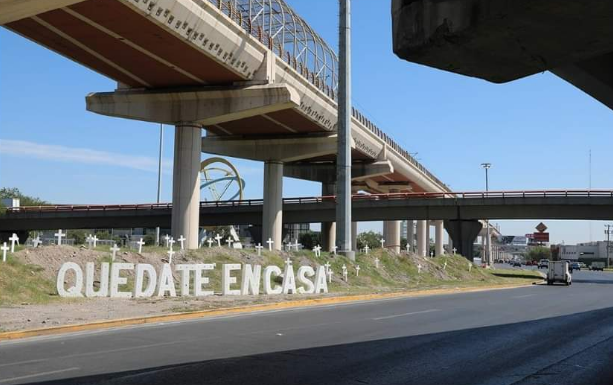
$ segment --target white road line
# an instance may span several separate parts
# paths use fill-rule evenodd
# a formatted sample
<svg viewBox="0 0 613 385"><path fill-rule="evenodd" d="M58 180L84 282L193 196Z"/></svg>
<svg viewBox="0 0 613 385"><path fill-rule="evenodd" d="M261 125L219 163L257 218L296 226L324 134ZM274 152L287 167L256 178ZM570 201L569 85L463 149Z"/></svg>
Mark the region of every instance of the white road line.
<svg viewBox="0 0 613 385"><path fill-rule="evenodd" d="M5 367L10 366L27 364L34 363L43 362L49 360L47 359L38 359L36 360L32 360L16 362L10 363L0 364L0 367Z"/></svg>
<svg viewBox="0 0 613 385"><path fill-rule="evenodd" d="M52 371L44 372L28 375L16 377L5 379L0 380L0 383L6 383L31 378L44 376L54 374L62 373L66 372L79 370L81 368L75 367L71 368L70 368Z"/></svg>
<svg viewBox="0 0 613 385"><path fill-rule="evenodd" d="M430 309L428 310L420 311L407 313L395 315L381 317L373 318L371 319L377 321L382 320L395 318L407 316L419 314L423 314L442 311L439 309Z"/></svg>
<svg viewBox="0 0 613 385"><path fill-rule="evenodd" d="M529 294L527 295L515 296L511 298L519 299L520 298L525 298L529 297L536 296L536 294Z"/></svg>

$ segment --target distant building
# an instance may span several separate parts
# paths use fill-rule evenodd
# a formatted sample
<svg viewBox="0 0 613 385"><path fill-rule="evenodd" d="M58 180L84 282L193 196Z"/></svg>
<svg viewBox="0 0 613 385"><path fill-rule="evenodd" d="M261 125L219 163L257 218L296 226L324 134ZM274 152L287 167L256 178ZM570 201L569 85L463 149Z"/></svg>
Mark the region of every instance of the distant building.
<svg viewBox="0 0 613 385"><path fill-rule="evenodd" d="M580 243L576 245L559 245L559 251L560 259L563 260L576 261L588 263L595 261L606 261L607 255L607 242L603 241L596 242ZM613 260L613 248L610 248L609 255Z"/></svg>

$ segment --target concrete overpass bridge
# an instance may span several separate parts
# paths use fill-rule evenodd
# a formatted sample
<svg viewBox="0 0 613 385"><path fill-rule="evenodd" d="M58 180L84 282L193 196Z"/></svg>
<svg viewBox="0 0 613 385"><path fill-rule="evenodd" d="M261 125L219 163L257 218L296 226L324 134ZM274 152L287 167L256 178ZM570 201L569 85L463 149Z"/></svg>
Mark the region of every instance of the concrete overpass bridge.
<svg viewBox="0 0 613 385"><path fill-rule="evenodd" d="M261 208L264 238L272 238L280 248L283 217L282 176L322 182L322 195L334 195L335 176L338 66L336 54L311 27L281 0L0 0L0 25L116 81L119 87L113 92L92 93L86 97L87 110L108 116L175 125L172 221L171 225L174 236L185 235L189 249L197 247L199 198L198 175L201 152L265 162L264 198ZM353 190L371 193L445 192L449 189L379 128L354 109L352 124ZM335 244L335 226L328 218L323 225L329 250ZM385 223L386 238L395 238L400 226L398 220Z"/></svg>
<svg viewBox="0 0 613 385"><path fill-rule="evenodd" d="M400 57L409 61L497 83L504 83L548 70L574 85L612 109L613 106L613 3L606 0L585 1L581 0L514 0L392 0L394 51Z"/></svg>
<svg viewBox="0 0 613 385"><path fill-rule="evenodd" d="M367 195L355 195L353 199L353 215L356 221L379 221L402 220L443 223L455 247L465 256L472 256L472 247L483 226L481 219L522 219L613 220L613 191L588 191L527 191L505 192L425 193L410 193ZM91 205L24 207L7 211L0 219L0 231L14 231L51 229L133 227L168 227L171 223L172 204L109 205L107 206ZM265 200L243 200L245 201L201 202L199 206L201 225L261 225ZM333 222L335 214L335 196L323 197L293 198L283 200L284 223ZM418 226L417 246L418 253L425 256L429 241L425 231ZM443 253L443 233L441 228L435 232L435 243L438 255Z"/></svg>

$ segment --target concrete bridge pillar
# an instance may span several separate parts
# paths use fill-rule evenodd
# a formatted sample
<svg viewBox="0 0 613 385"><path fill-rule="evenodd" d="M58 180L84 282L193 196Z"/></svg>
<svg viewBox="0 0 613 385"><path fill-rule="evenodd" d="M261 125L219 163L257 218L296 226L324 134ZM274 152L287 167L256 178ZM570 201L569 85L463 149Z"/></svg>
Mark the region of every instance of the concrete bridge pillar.
<svg viewBox="0 0 613 385"><path fill-rule="evenodd" d="M173 183L171 233L176 240L181 236L186 237L186 249L197 249L199 232L199 208L200 196L199 175L201 159L201 129L200 125L187 124L175 126Z"/></svg>
<svg viewBox="0 0 613 385"><path fill-rule="evenodd" d="M333 248L336 244L336 222L321 222L321 231L322 245L324 249L329 252L333 252ZM322 196L334 196L336 193L335 184L322 183Z"/></svg>
<svg viewBox="0 0 613 385"><path fill-rule="evenodd" d="M415 221L411 220L407 220L407 246L409 251L411 252L415 252Z"/></svg>
<svg viewBox="0 0 613 385"><path fill-rule="evenodd" d="M352 232L351 230L352 238L351 244L352 246L352 251L357 251L357 246L358 226L358 222L352 222Z"/></svg>
<svg viewBox="0 0 613 385"><path fill-rule="evenodd" d="M458 251L463 256L472 261L474 257L473 254L473 245L483 226L478 220L449 220L444 222L444 226Z"/></svg>
<svg viewBox="0 0 613 385"><path fill-rule="evenodd" d="M282 217L283 195L283 162L266 161L264 168L263 211L262 241L265 242L271 239L274 243L272 246L274 250L282 250L282 232L283 224Z"/></svg>
<svg viewBox="0 0 613 385"><path fill-rule="evenodd" d="M436 221L435 222L435 256L439 256L444 254L443 241L444 226L444 222L442 220L438 220Z"/></svg>
<svg viewBox="0 0 613 385"><path fill-rule="evenodd" d="M400 232L400 221L383 221L383 237L385 241L386 248L400 254L401 243Z"/></svg>
<svg viewBox="0 0 613 385"><path fill-rule="evenodd" d="M427 243L426 239L427 235L427 221L423 220L419 220L417 223L417 256L425 257L427 253Z"/></svg>

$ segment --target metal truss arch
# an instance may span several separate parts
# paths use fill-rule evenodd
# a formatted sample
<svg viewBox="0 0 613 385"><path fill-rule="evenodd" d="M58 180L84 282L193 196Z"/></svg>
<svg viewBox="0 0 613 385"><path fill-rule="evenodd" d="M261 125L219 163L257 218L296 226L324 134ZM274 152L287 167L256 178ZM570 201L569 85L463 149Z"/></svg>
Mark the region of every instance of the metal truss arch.
<svg viewBox="0 0 613 385"><path fill-rule="evenodd" d="M334 50L283 0L207 0L240 25L253 36L268 47L287 63L324 93L335 100L338 84L338 58Z"/></svg>

